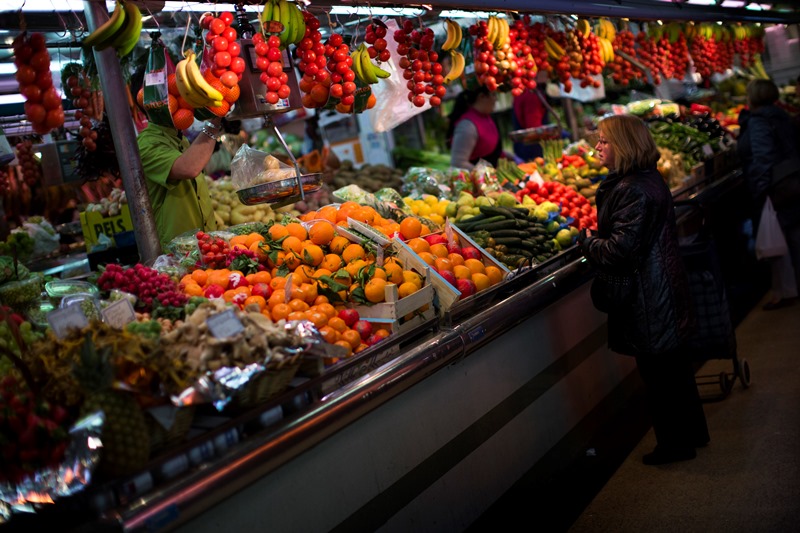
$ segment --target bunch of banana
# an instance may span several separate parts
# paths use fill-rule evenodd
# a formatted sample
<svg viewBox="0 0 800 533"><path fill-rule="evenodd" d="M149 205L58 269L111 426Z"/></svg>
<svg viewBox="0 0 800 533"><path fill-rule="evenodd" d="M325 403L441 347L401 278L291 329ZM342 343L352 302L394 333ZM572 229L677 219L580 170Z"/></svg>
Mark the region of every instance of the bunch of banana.
<svg viewBox="0 0 800 533"><path fill-rule="evenodd" d="M756 53L752 59L752 63L748 70L753 77L757 79L770 79L769 75L766 72L762 61L761 54Z"/></svg>
<svg viewBox="0 0 800 533"><path fill-rule="evenodd" d="M601 58L604 64L609 64L613 61L615 57L615 53L613 47L612 42L607 39L602 37L597 37L598 45Z"/></svg>
<svg viewBox="0 0 800 533"><path fill-rule="evenodd" d="M445 22L446 23L447 35L446 40L442 47L442 51L449 51L458 48L462 41L462 30L459 24L448 18Z"/></svg>
<svg viewBox="0 0 800 533"><path fill-rule="evenodd" d="M454 50L450 50L451 60L451 66L444 78L444 83L449 84L453 81L461 77L465 68L465 59L462 53Z"/></svg>
<svg viewBox="0 0 800 533"><path fill-rule="evenodd" d="M380 79L384 79L390 76L389 72L373 64L370 58L366 45L362 42L356 49L351 52L352 64L352 68L359 80L365 84L376 84Z"/></svg>
<svg viewBox="0 0 800 533"><path fill-rule="evenodd" d="M510 27L506 18L501 18L491 15L488 20L488 33L487 40L492 44L495 49L501 48L509 42L509 37Z"/></svg>
<svg viewBox="0 0 800 533"><path fill-rule="evenodd" d="M576 24L576 29L582 36L587 37L591 34L592 30L590 23L585 19L579 19Z"/></svg>
<svg viewBox="0 0 800 533"><path fill-rule="evenodd" d="M673 44L678 41L680 37L683 33L683 26L679 23L674 21L667 24L665 28L665 32L667 36L670 43Z"/></svg>
<svg viewBox="0 0 800 533"><path fill-rule="evenodd" d="M736 40L742 40L748 38L750 35L749 27L737 25L733 29L734 36Z"/></svg>
<svg viewBox="0 0 800 533"><path fill-rule="evenodd" d="M549 59L556 61L560 61L564 55L565 51L555 40L550 37L545 37L545 50L547 51Z"/></svg>
<svg viewBox="0 0 800 533"><path fill-rule="evenodd" d="M196 57L193 51L189 50L184 52L184 58L176 66L176 84L181 97L194 108L214 107L218 107L222 105L223 97L222 93L213 87L204 79L196 62Z"/></svg>
<svg viewBox="0 0 800 533"><path fill-rule="evenodd" d="M613 43L616 35L616 31L615 27L611 21L605 18L600 18L597 23L595 27L595 33L598 37L606 39Z"/></svg>
<svg viewBox="0 0 800 533"><path fill-rule="evenodd" d="M124 57L132 52L139 40L142 28L142 16L137 6L130 2L117 1L113 12L107 21L90 34L84 41L84 46L90 46L99 51L111 47L116 49L119 57Z"/></svg>
<svg viewBox="0 0 800 533"><path fill-rule="evenodd" d="M665 29L665 26L658 24L647 24L647 34L649 38L653 41L659 41L664 33Z"/></svg>
<svg viewBox="0 0 800 533"><path fill-rule="evenodd" d="M264 5L260 18L262 25L266 28L271 21L280 22L284 28L280 35L281 47L284 48L291 44L296 44L304 37L306 26L302 11L296 4L287 0L268 0Z"/></svg>

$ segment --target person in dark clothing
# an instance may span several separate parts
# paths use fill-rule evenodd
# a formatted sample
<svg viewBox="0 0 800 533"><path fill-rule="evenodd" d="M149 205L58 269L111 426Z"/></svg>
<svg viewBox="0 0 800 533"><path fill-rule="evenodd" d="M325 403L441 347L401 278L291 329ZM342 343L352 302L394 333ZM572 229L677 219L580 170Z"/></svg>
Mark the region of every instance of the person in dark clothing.
<svg viewBox="0 0 800 533"><path fill-rule="evenodd" d="M627 115L605 117L599 124L599 140L595 150L610 173L597 190L598 227L596 234L581 233L579 243L583 253L597 274L592 286L592 298L596 308L608 312L608 347L617 353L634 356L646 389L657 445L654 451L643 457L644 463L652 465L692 459L696 456L695 448L708 444L709 435L695 380L688 344L694 329L691 295L687 276L679 254L676 224L671 194L656 167L659 152L647 127L639 118Z"/></svg>
<svg viewBox="0 0 800 533"><path fill-rule="evenodd" d="M796 133L791 117L782 109L776 105L779 97L778 87L770 80L757 79L750 82L747 87L748 108L742 110L738 119L740 130L737 148L743 164L745 179L754 200L753 221L758 224L766 199L770 197L787 244L798 289L800 286L800 174ZM778 289L780 273L773 265L773 298L764 306L765 310L778 309L791 301L782 297ZM776 182L782 169L781 163L789 164L794 174Z"/></svg>
<svg viewBox="0 0 800 533"><path fill-rule="evenodd" d="M449 119L447 138L448 146L451 150L451 166L471 170L481 158L495 167L503 154L502 141L498 128L491 114L494 109L496 101L496 94L490 91L484 85L474 90L466 90L458 95Z"/></svg>

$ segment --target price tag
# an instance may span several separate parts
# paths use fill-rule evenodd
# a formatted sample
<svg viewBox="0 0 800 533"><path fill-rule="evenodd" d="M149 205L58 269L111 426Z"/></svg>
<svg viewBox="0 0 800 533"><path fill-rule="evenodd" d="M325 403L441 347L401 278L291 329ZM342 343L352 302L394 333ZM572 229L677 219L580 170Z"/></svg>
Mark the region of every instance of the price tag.
<svg viewBox="0 0 800 533"><path fill-rule="evenodd" d="M242 323L234 313L233 309L229 309L211 316L207 320L207 325L212 335L217 338L227 338L235 336L244 330Z"/></svg>
<svg viewBox="0 0 800 533"><path fill-rule="evenodd" d="M109 306L102 310L102 316L104 321L112 327L118 329L123 329L127 324L136 320L135 312L129 300L127 299L123 299L109 305Z"/></svg>
<svg viewBox="0 0 800 533"><path fill-rule="evenodd" d="M710 157L712 157L714 154L713 150L709 144L705 144L702 146L702 150L705 156Z"/></svg>
<svg viewBox="0 0 800 533"><path fill-rule="evenodd" d="M163 69L152 72L145 74L145 85L147 86L160 85L165 83L166 79L166 75Z"/></svg>
<svg viewBox="0 0 800 533"><path fill-rule="evenodd" d="M68 334L70 330L75 328L82 329L88 326L88 322L87 318L79 305L71 305L64 308L54 310L47 314L47 320L50 326L58 338L62 339Z"/></svg>

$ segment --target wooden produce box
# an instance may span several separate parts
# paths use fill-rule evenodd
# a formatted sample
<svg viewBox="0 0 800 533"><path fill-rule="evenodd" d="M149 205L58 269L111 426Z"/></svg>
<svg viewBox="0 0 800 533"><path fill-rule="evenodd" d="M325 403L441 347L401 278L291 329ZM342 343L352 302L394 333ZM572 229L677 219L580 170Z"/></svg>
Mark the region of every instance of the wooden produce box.
<svg viewBox="0 0 800 533"><path fill-rule="evenodd" d="M100 235L105 235L113 240L116 234L129 232L134 230L129 208L127 204L122 204L120 215L108 217L104 217L100 212L87 211L80 213L80 218L81 226L87 251L91 251L93 247L98 245Z"/></svg>

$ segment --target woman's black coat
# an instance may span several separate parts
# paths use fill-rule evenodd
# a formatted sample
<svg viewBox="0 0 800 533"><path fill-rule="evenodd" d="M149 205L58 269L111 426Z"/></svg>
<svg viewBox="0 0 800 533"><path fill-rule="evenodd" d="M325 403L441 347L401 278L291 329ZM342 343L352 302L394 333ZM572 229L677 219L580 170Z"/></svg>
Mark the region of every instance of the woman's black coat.
<svg viewBox="0 0 800 533"><path fill-rule="evenodd" d="M671 194L659 172L654 168L633 172L623 175L610 175L598 188L596 198L598 213L598 233L580 241L583 253L596 271L612 275L619 275L633 272L633 303L623 309L611 311L609 315L609 348L618 353L637 356L665 353L685 345L693 332L693 318L691 296L687 277L679 252L673 204Z"/></svg>

